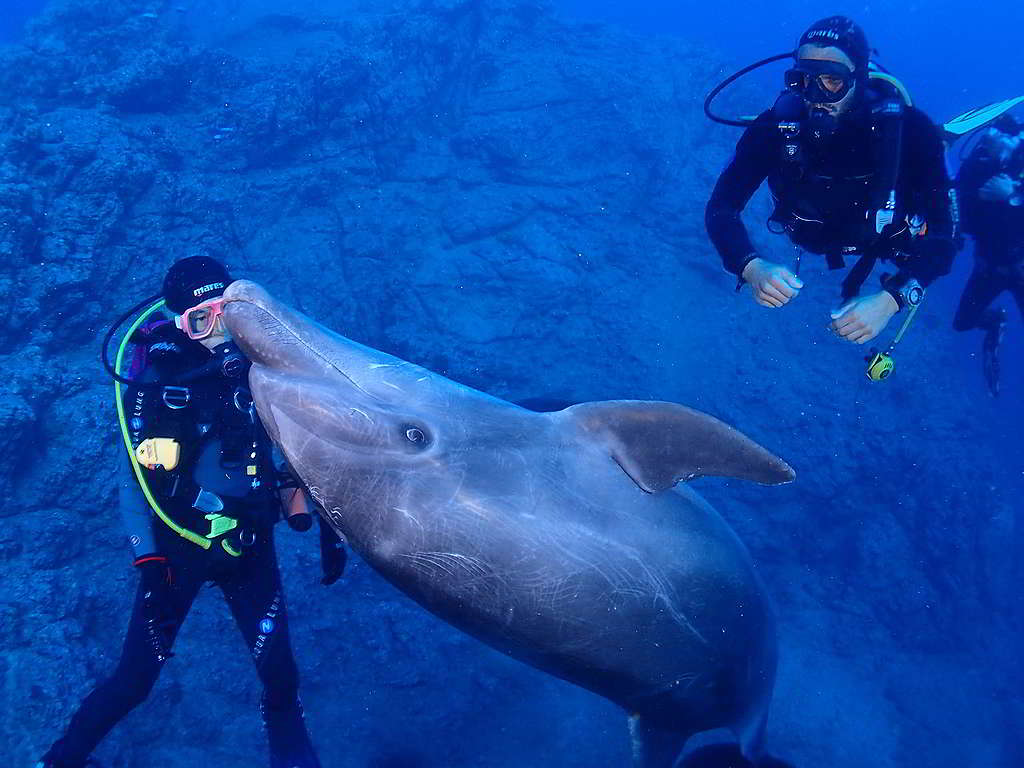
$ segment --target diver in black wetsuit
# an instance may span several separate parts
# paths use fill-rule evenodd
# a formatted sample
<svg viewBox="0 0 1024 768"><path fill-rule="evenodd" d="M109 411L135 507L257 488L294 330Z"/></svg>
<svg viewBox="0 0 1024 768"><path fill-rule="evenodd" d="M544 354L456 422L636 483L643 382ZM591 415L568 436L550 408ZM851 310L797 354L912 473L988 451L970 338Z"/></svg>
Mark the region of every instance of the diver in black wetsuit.
<svg viewBox="0 0 1024 768"><path fill-rule="evenodd" d="M285 511L292 526L301 530L311 526L312 501L294 482L282 482L272 458L272 445L257 416L246 386L249 365L224 331L220 296L232 279L219 261L192 256L173 265L164 282L163 295L176 320L146 324L135 336L139 370L123 392L122 428L132 449L119 490L120 505L141 577L119 664L111 677L92 691L72 718L67 730L40 761L39 768L76 768L97 763L88 756L116 723L147 697L202 584L213 581L220 588L252 654L264 688L260 709L269 738L272 768L321 768L305 727L298 695L298 675L290 644L287 615L273 541L273 525ZM338 580L344 567L344 550L328 526L320 524L325 584Z"/></svg>
<svg viewBox="0 0 1024 768"><path fill-rule="evenodd" d="M963 229L975 239L975 266L962 295L953 324L957 331L984 329L983 362L985 375L992 396L999 395L999 349L1006 323L1005 310L990 308L990 304L1005 290L1011 293L1024 317L1024 126L1009 115L1005 115L988 129L962 166L957 179L962 203Z"/></svg>
<svg viewBox="0 0 1024 768"><path fill-rule="evenodd" d="M758 256L739 215L766 178L776 203L771 223L801 249L826 256L830 268L841 268L850 256L858 259L843 282L842 306L832 313L832 329L841 337L861 345L877 336L896 312L919 303L928 284L949 271L955 251L948 176L945 169L941 133L921 111L906 105L897 80L871 71L867 39L857 25L845 17L831 17L815 23L800 39L794 67L785 74L787 87L772 109L761 114L740 139L735 155L717 182L706 210L706 228L728 271L752 286L755 300L764 306L781 307L797 295L804 284L792 270ZM893 262L895 274L885 279L881 291L859 296L861 287L878 260Z"/></svg>

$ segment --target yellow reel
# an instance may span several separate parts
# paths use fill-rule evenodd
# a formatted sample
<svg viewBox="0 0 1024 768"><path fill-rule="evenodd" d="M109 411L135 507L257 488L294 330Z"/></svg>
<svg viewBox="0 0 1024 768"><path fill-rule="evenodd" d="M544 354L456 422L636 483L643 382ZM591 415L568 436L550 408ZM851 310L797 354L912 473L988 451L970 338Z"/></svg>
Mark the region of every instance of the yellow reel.
<svg viewBox="0 0 1024 768"><path fill-rule="evenodd" d="M894 362L890 355L886 353L875 353L869 360L869 364L866 373L867 377L873 381L881 381L887 378L891 373L894 366Z"/></svg>

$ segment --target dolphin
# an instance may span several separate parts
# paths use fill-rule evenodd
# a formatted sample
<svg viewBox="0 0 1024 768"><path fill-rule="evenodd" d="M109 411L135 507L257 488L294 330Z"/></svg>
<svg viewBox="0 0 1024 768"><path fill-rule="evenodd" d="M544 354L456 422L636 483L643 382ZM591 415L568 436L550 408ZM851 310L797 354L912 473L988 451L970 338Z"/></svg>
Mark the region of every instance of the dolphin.
<svg viewBox="0 0 1024 768"><path fill-rule="evenodd" d="M786 463L724 423L678 404L640 401L588 402L545 414L527 410L338 335L278 301L254 281L236 281L224 293L226 328L252 363L248 384L263 424L336 531L384 578L443 620L507 654L616 702L627 712L636 768L671 768L682 756L691 735L713 729L731 729L747 759L759 759L775 674L777 648L774 612L744 545L714 509L683 482L704 475L737 477L764 484L789 483L795 474Z"/></svg>

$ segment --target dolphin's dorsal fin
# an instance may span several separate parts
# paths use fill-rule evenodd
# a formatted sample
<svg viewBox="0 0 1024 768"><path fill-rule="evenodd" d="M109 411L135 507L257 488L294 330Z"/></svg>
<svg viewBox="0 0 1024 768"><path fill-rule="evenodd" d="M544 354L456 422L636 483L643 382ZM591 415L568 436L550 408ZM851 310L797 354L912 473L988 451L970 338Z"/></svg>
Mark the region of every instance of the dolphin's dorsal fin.
<svg viewBox="0 0 1024 768"><path fill-rule="evenodd" d="M728 425L706 414L674 403L647 401L607 401L578 404L561 412L562 417L570 420L579 428L606 445L610 454L629 477L644 491L653 493L673 487L679 482L706 475L740 478L770 485L791 482L796 475L788 464Z"/></svg>

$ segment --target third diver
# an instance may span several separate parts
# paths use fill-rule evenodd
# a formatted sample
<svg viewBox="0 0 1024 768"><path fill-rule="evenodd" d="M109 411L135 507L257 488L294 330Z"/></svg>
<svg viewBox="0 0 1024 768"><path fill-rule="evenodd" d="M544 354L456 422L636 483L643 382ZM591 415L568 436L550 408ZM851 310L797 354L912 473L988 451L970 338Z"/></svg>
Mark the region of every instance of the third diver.
<svg viewBox="0 0 1024 768"><path fill-rule="evenodd" d="M954 328L959 331L984 329L983 354L984 371L991 395L999 395L999 348L1006 322L1006 311L989 307L1003 291L1010 291L1024 316L1024 125L1009 115L1004 115L987 130L960 169L958 180L962 205L964 231L972 235L975 242L975 266L962 295L954 321Z"/></svg>

